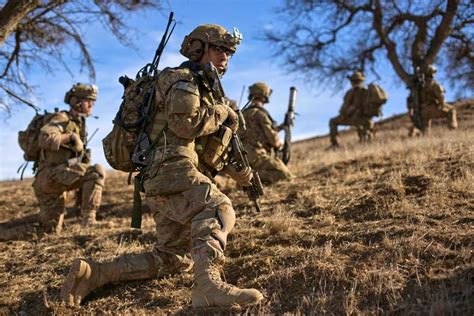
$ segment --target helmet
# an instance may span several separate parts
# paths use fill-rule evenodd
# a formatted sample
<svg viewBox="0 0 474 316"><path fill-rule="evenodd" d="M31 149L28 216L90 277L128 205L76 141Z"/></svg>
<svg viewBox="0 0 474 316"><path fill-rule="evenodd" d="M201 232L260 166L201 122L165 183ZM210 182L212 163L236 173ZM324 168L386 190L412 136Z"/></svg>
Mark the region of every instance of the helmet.
<svg viewBox="0 0 474 316"><path fill-rule="evenodd" d="M426 76L430 77L434 77L434 73L435 74L437 70L435 66L431 65L429 65L426 70L425 73Z"/></svg>
<svg viewBox="0 0 474 316"><path fill-rule="evenodd" d="M350 81L354 81L359 82L365 81L365 75L361 72L356 70L352 75L347 77Z"/></svg>
<svg viewBox="0 0 474 316"><path fill-rule="evenodd" d="M79 101L84 99L89 100L93 100L94 102L97 98L98 87L95 85L91 85L87 84L77 83L72 86L70 90L66 92L64 99L65 103L70 105L73 106Z"/></svg>
<svg viewBox="0 0 474 316"><path fill-rule="evenodd" d="M272 93L272 89L269 86L262 82L259 82L255 83L249 87L249 100L253 98L263 98L266 104L269 102L269 98Z"/></svg>
<svg viewBox="0 0 474 316"><path fill-rule="evenodd" d="M230 53L235 53L237 47L240 43L243 37L236 27L231 35L226 29L221 26L213 24L204 24L197 27L188 35L184 39L181 45L180 53L192 61L198 61L202 58L203 53L207 51L210 45L221 47Z"/></svg>

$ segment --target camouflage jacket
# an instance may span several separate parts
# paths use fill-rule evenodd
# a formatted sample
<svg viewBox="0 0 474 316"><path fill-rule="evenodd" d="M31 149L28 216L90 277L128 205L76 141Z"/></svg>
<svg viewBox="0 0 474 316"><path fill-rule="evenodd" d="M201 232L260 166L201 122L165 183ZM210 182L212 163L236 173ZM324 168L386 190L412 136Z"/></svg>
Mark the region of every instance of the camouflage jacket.
<svg viewBox="0 0 474 316"><path fill-rule="evenodd" d="M207 135L214 133L228 116L227 106L219 102L214 95L209 82L203 73L198 73L199 68L198 64L192 63L194 70L187 67L169 68L164 69L158 78L156 86L156 100L157 108L147 131L152 143L160 136L159 145L155 151L155 159L167 160L176 157L188 157L197 165L197 157L195 151L195 139ZM167 137L162 137L163 131Z"/></svg>
<svg viewBox="0 0 474 316"><path fill-rule="evenodd" d="M443 86L435 80L427 80L424 85L420 92L420 107L435 106L441 106L445 105L445 92Z"/></svg>
<svg viewBox="0 0 474 316"><path fill-rule="evenodd" d="M275 122L263 106L258 103L254 103L242 112L248 128L244 131L239 131L239 134L245 147L264 148L269 154L273 148L277 147L279 140L278 133Z"/></svg>
<svg viewBox="0 0 474 316"><path fill-rule="evenodd" d="M367 88L363 87L356 86L347 91L345 95L343 100L343 104L340 109L340 115L345 116L351 116L357 113L363 113L363 104L366 100L367 96Z"/></svg>
<svg viewBox="0 0 474 316"><path fill-rule="evenodd" d="M81 157L84 151L84 144L86 136L85 118L72 116L69 112L64 111L55 113L48 123L41 128L39 136L39 145L42 150L40 157L39 166L46 165L57 165L67 163L73 158ZM61 135L67 133L75 133L80 136L81 142L73 143L60 144Z"/></svg>

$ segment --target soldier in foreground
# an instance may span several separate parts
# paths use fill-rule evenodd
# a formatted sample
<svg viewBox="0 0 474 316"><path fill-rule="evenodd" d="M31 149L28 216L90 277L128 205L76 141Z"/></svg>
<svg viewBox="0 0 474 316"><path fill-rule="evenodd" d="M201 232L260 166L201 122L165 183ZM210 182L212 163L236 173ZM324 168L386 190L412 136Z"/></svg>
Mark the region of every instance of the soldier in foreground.
<svg viewBox="0 0 474 316"><path fill-rule="evenodd" d="M415 88L418 95L418 100L414 99L413 92L409 98L407 104L409 115L414 124L410 129L409 136L414 136L430 132L432 119L439 118L446 118L448 127L450 129L457 129L457 122L456 111L454 107L445 103L445 91L442 85L433 79L437 69L432 65L427 67L424 76L424 80L419 80L419 86Z"/></svg>
<svg viewBox="0 0 474 316"><path fill-rule="evenodd" d="M97 96L97 87L93 85L81 84L77 83L65 95L65 103L70 104L70 110L57 112L48 117L46 123L39 131L37 143L41 149L33 186L40 210L36 218L31 221L18 221L18 225L12 225L6 228L0 228L0 240L3 241L28 237L28 235L55 232L60 235L62 229L65 211L65 201L64 192L81 188L81 224L86 227L96 223L96 212L100 206L105 177L105 168L98 164L90 165L85 146L87 136L85 123L86 117L90 116Z"/></svg>
<svg viewBox="0 0 474 316"><path fill-rule="evenodd" d="M357 129L360 142L369 141L372 139L375 125L369 116L364 115L364 102L366 102L368 91L364 84L365 80L365 77L363 73L359 71L355 71L352 75L348 77L351 83L351 89L345 93L343 104L340 109L338 116L331 119L329 123L331 147L334 148L339 146L337 139L337 133L338 135L337 126L340 125L346 125L355 126Z"/></svg>
<svg viewBox="0 0 474 316"><path fill-rule="evenodd" d="M249 87L249 99L252 103L242 112L248 128L244 131L240 130L239 134L246 150L247 150L250 166L258 172L263 183L271 184L281 180L290 180L294 177L288 167L284 164L280 158L274 155L274 151L280 151L283 147L283 143L279 140L278 132L284 129L282 125L277 126L276 122L272 118L269 113L264 107L269 101L272 90L264 82L258 82Z"/></svg>
<svg viewBox="0 0 474 316"><path fill-rule="evenodd" d="M235 133L238 127L238 116L228 105L216 102L211 88L215 82L210 74L214 64L221 75L226 71L228 61L241 40L238 33L231 34L219 25L200 25L183 40L180 52L190 60L175 68L167 68L160 73L156 83L156 104L158 108L152 118L150 137L152 142L158 141L154 154L155 159L146 171L143 184L146 194L146 201L154 213L157 240L151 252L123 255L109 263L98 263L91 260L77 259L73 262L66 280L61 290L61 297L68 305L78 305L91 291L110 282L136 280L158 277L190 270L194 264L194 286L192 290L192 307L243 305L255 304L264 298L256 289L240 289L221 280L220 270L225 258L224 253L228 236L235 223L235 213L229 198L219 191L209 178L198 170L198 158L195 148L195 139L215 132L225 123ZM240 185L249 185L252 174L248 168L231 174Z"/></svg>

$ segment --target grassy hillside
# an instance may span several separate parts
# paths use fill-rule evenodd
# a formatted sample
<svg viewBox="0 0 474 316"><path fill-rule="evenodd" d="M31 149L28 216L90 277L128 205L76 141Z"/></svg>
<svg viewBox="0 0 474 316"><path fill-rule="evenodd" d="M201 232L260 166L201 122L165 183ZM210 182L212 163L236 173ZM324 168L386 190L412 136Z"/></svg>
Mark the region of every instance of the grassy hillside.
<svg viewBox="0 0 474 316"><path fill-rule="evenodd" d="M237 191L228 192L235 206L238 222L229 242L224 276L232 284L260 289L266 298L263 304L247 309L212 309L217 313L281 314L286 313L323 314L381 313L474 315L474 267L473 252L474 230L474 105L470 102L458 105L459 129L451 132L436 123L431 136L413 139L406 138L408 122L404 116L382 122L375 142L361 146L355 142L357 137L353 131L341 133L342 150L324 151L330 142L326 136L296 143L290 166L297 176L295 180L266 188L261 214L255 214L245 195ZM109 260L120 254L143 251L152 247L154 226L150 214L145 214L143 232L139 233L129 230L132 188L126 185L126 175L112 171L107 181L97 228L84 230L77 224L74 213L70 214L64 234L60 237L48 236L38 240L0 243L0 314L89 313L191 313L190 298L192 275L186 274L166 278L109 285L89 296L80 308L67 308L59 301L59 290L71 262L75 257L86 257L101 261ZM37 207L30 181L0 183L0 222L34 213Z"/></svg>

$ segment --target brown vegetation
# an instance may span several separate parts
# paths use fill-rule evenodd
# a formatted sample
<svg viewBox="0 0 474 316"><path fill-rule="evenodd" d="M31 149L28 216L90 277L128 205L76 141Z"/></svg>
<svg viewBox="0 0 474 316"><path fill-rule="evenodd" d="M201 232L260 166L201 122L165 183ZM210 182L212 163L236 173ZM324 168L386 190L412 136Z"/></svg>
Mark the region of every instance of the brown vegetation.
<svg viewBox="0 0 474 316"><path fill-rule="evenodd" d="M261 214L255 214L245 195L236 191L229 192L238 216L236 228L230 238L225 274L227 281L240 286L256 287L265 294L266 300L262 305L247 309L215 309L215 313L290 314L349 314L356 313L447 314L472 315L474 311L473 213L474 209L473 105L459 107L460 129L454 132L436 125L431 136L413 139L406 138L408 124L396 119L380 125L376 141L364 146L355 144L357 133L349 131L340 137L345 147L338 151L323 151L330 142L325 137L297 143L290 166L299 177L290 183L281 183L266 188ZM99 214L99 226L95 229L81 230L72 213L62 237L48 236L30 242L22 241L0 243L0 314L87 313L191 313L190 301L191 275L185 274L166 278L109 285L92 293L80 308L67 308L59 301L59 290L71 262L75 257L90 257L103 262L123 253L139 252L150 248L153 242L153 223L149 214L145 214L143 232L138 234L129 230L132 188L125 185L127 175L111 172L104 195L103 205ZM32 213L37 210L30 180L20 182L5 182L0 184L0 222Z"/></svg>

